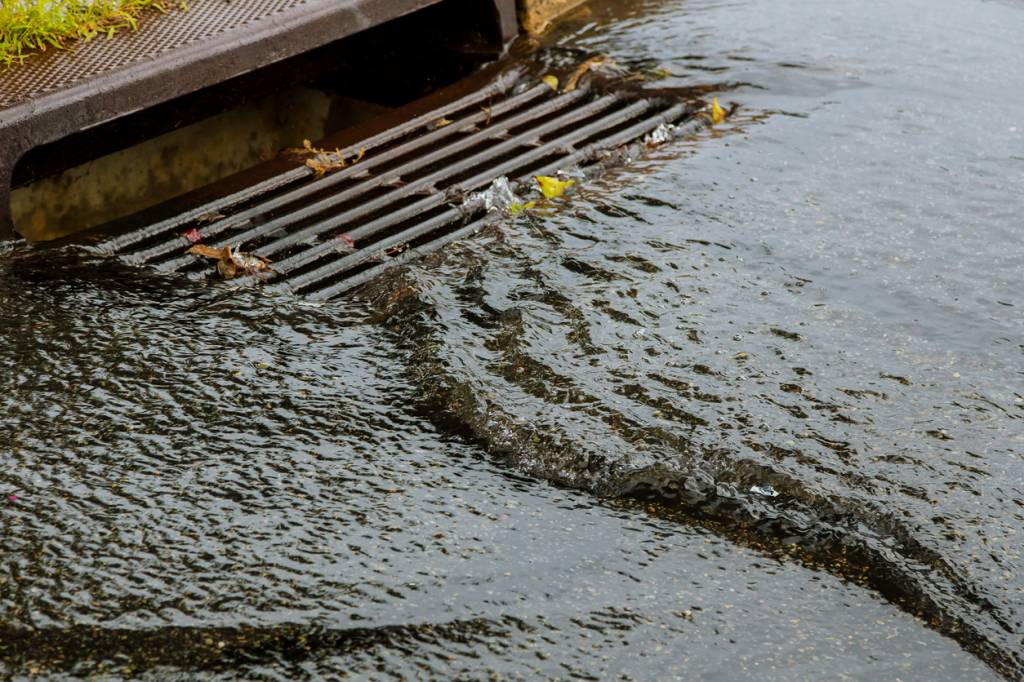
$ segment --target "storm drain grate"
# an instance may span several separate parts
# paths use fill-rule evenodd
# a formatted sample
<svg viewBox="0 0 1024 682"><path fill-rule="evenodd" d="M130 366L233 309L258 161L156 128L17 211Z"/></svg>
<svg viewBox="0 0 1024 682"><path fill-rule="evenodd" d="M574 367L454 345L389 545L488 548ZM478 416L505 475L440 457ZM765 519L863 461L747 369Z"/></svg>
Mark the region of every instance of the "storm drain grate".
<svg viewBox="0 0 1024 682"><path fill-rule="evenodd" d="M177 214L139 227L122 220L119 234L99 243L98 248L130 263L198 277L215 277L217 271L208 260L186 253L196 242L215 247L231 246L270 260L271 269L248 278L265 286L322 299L335 298L392 267L473 234L498 218L475 193L504 175L512 184L565 169L602 163L603 154L645 137L658 129L687 123L696 130L705 119L697 114L704 103L667 92L593 85L559 93L535 75L522 70L503 74L430 109L415 109L404 121L343 147L344 157L364 156L358 161L332 173L320 174L305 165L268 164L274 171L244 187L217 195L216 186L203 190L204 200Z"/></svg>

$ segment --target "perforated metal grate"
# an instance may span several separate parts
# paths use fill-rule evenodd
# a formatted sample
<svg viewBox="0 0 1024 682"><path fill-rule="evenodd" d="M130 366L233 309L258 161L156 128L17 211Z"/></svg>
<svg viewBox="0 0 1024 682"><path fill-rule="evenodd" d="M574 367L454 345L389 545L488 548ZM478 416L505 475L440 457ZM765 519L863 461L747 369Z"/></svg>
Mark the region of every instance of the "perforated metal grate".
<svg viewBox="0 0 1024 682"><path fill-rule="evenodd" d="M151 60L174 50L229 33L252 29L252 25L288 13L308 12L319 6L338 5L337 0L224 0L194 0L187 11L176 9L165 14L154 11L146 14L140 22L139 32L123 32L112 39L99 38L86 43L78 43L68 51L53 51L33 56L24 64L0 71L0 109L9 108L48 93L68 88L91 78L134 64Z"/></svg>

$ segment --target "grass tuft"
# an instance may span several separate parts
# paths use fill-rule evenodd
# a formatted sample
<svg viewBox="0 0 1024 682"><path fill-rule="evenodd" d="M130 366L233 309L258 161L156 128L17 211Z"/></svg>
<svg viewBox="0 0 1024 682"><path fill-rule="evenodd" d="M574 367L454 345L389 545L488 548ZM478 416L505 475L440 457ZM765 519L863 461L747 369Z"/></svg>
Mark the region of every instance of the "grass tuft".
<svg viewBox="0 0 1024 682"><path fill-rule="evenodd" d="M111 37L120 30L137 30L139 16L150 8L166 13L168 6L167 0L0 0L0 64L9 66L23 62L33 54L50 49L65 49L74 41L88 41L100 37Z"/></svg>

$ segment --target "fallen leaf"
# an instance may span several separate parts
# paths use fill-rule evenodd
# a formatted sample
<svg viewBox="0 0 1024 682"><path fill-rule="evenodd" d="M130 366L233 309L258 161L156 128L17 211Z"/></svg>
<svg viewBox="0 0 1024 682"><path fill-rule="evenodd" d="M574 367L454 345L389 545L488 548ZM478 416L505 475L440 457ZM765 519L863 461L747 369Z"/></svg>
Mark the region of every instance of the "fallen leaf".
<svg viewBox="0 0 1024 682"><path fill-rule="evenodd" d="M454 122L451 120L443 117L436 120L432 123L432 128L438 129L452 124Z"/></svg>
<svg viewBox="0 0 1024 682"><path fill-rule="evenodd" d="M569 180L563 181L553 177L547 176L534 176L537 181L544 196L549 199L560 197L563 195L566 189L576 184L574 180Z"/></svg>
<svg viewBox="0 0 1024 682"><path fill-rule="evenodd" d="M541 80L555 91L557 91L559 87L559 80L556 76L548 74L544 76Z"/></svg>
<svg viewBox="0 0 1024 682"><path fill-rule="evenodd" d="M575 90L581 78L593 67L609 63L609 59L603 56L599 56L588 59L577 67L567 80L563 89L564 92L569 92Z"/></svg>
<svg viewBox="0 0 1024 682"><path fill-rule="evenodd" d="M711 119L713 124L721 124L726 118L726 110L721 107L716 96L712 101L711 112Z"/></svg>
<svg viewBox="0 0 1024 682"><path fill-rule="evenodd" d="M215 222L226 217L223 214L215 212L204 214L196 218L196 222L203 224Z"/></svg>
<svg viewBox="0 0 1024 682"><path fill-rule="evenodd" d="M229 257L229 247L225 247L217 248L199 244L201 245L196 245L187 250L186 253L217 260Z"/></svg>
<svg viewBox="0 0 1024 682"><path fill-rule="evenodd" d="M244 275L254 275L271 270L270 265L271 261L264 257L233 250L230 245L218 248L198 244L188 249L185 253L216 260L218 272L226 281Z"/></svg>
<svg viewBox="0 0 1024 682"><path fill-rule="evenodd" d="M347 165L344 159L340 157L334 160L328 159L322 159L318 158L306 160L304 165L312 170L319 176L326 174L328 172L343 168Z"/></svg>
<svg viewBox="0 0 1024 682"><path fill-rule="evenodd" d="M361 149L351 162L347 162L341 149L337 148L330 150L313 146L310 140L304 139L302 148L288 148L284 151L289 154L311 156L305 160L304 165L314 171L318 176L344 168L350 164L359 162L365 154L365 149Z"/></svg>
<svg viewBox="0 0 1024 682"><path fill-rule="evenodd" d="M186 239L192 244L196 244L203 241L203 236L199 230L195 228L191 228L182 233L181 237L182 236Z"/></svg>
<svg viewBox="0 0 1024 682"><path fill-rule="evenodd" d="M537 202L531 201L524 203L513 203L509 205L508 210L509 215L514 217L525 211L534 208Z"/></svg>

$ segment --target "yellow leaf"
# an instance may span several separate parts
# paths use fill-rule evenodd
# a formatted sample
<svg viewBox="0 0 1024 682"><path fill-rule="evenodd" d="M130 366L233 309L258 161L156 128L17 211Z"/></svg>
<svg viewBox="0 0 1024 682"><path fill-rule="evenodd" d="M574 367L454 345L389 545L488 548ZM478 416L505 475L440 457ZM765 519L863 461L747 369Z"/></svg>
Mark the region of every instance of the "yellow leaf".
<svg viewBox="0 0 1024 682"><path fill-rule="evenodd" d="M716 96L712 101L711 114L711 119L714 124L719 124L725 121L726 117L726 110L721 107Z"/></svg>
<svg viewBox="0 0 1024 682"><path fill-rule="evenodd" d="M544 196L549 199L562 196L567 188L575 185L575 180L562 181L550 176L534 176L537 181Z"/></svg>
<svg viewBox="0 0 1024 682"><path fill-rule="evenodd" d="M534 208L537 202L531 201L524 204L514 203L509 205L508 210L509 215L514 217L525 211Z"/></svg>
<svg viewBox="0 0 1024 682"><path fill-rule="evenodd" d="M550 75L545 75L542 79L542 81L554 90L557 91L559 87L559 80L556 76L548 74Z"/></svg>
<svg viewBox="0 0 1024 682"><path fill-rule="evenodd" d="M441 118L434 121L432 125L436 129L438 129L452 124L453 122L452 120L445 118Z"/></svg>

